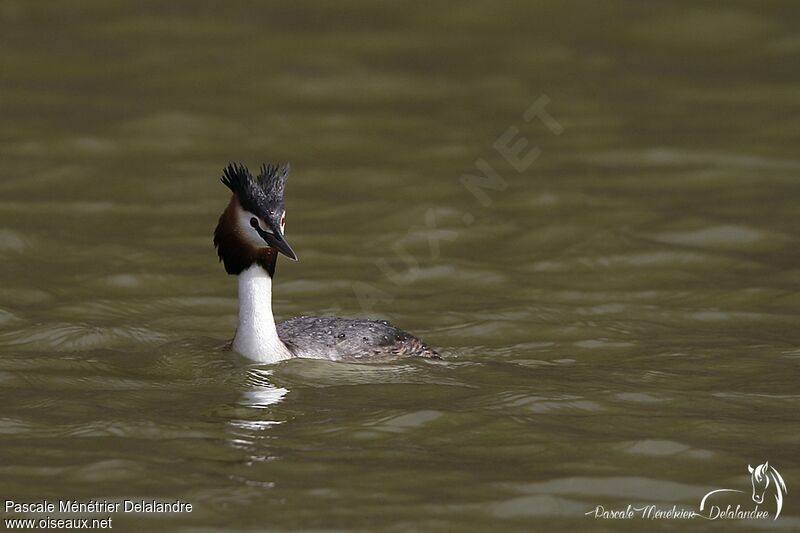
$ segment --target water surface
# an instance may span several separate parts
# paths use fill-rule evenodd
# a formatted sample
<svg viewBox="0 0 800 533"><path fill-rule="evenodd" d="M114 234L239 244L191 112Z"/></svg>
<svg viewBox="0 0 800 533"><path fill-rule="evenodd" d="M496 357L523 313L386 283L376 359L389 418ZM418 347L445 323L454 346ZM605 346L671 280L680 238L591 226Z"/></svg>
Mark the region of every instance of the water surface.
<svg viewBox="0 0 800 533"><path fill-rule="evenodd" d="M12 499L180 499L194 503L194 512L171 517L116 515L116 529L175 528L437 531L679 528L685 522L600 522L583 515L598 505L622 509L630 503L694 507L705 491L725 487L750 490L746 465L770 461L790 487L782 517L773 523L695 523L696 528L799 528L795 491L800 484L798 367L800 131L794 118L800 102L798 6L791 2L748 3L512 2L401 5L285 3L276 5L193 3L39 2L5 1L0 10L0 493ZM236 326L236 287L216 260L210 235L228 196L217 176L228 161L290 161L294 168L287 188L287 235L301 261L277 265L276 315L330 314L384 318L416 333L445 354L443 361L405 360L366 365L296 360L269 367L251 366L224 349ZM489 166L500 178L490 187L470 190L461 179ZM509 149L522 138L517 160Z"/></svg>

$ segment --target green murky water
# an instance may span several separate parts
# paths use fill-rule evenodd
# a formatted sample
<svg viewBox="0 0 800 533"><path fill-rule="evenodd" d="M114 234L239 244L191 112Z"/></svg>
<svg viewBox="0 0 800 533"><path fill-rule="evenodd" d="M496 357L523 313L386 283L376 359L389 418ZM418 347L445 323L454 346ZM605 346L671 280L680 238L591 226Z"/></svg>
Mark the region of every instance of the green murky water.
<svg viewBox="0 0 800 533"><path fill-rule="evenodd" d="M655 504L696 509L701 496L713 488L751 489L747 466L770 461L790 488L778 521L691 523L698 528L799 528L799 300L800 101L800 10L794 2L747 3L513 2L396 5L211 3L1 1L0 13L0 494L18 501L73 499L179 499L193 503L194 512L177 515L113 514L115 530L184 528L432 531L686 528L688 521L602 521L583 515L599 505ZM236 280L225 275L211 247L211 232L228 196L217 176L226 162L291 161L286 234L302 260L278 264L275 307L278 317L327 313L388 318L442 350L446 359L360 365L297 360L271 367L253 367L223 349L236 324ZM751 506L748 495L726 501Z"/></svg>

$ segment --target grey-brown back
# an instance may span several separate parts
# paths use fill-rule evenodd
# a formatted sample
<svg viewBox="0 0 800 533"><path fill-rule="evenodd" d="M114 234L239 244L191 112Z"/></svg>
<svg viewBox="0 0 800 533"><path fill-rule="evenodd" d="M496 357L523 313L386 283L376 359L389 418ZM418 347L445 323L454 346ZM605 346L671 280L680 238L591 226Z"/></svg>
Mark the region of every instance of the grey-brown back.
<svg viewBox="0 0 800 533"><path fill-rule="evenodd" d="M320 317L300 316L278 324L277 329L280 338L296 357L335 359L355 359L400 356L416 356L432 358L439 358L438 354L419 339L385 321L378 321L332 317Z"/></svg>

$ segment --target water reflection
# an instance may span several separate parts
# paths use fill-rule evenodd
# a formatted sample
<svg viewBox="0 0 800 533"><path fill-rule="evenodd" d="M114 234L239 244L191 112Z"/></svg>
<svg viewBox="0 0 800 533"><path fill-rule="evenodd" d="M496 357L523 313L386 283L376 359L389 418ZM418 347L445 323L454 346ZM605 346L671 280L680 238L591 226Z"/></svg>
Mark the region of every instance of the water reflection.
<svg viewBox="0 0 800 533"><path fill-rule="evenodd" d="M248 386L252 388L245 392L242 399L241 404L247 407L259 409L265 409L278 403L288 394L289 390L272 384L269 378L274 374L272 369L253 368L248 370L247 379Z"/></svg>
<svg viewBox="0 0 800 533"><path fill-rule="evenodd" d="M289 392L288 389L273 385L269 380L273 373L272 369L254 368L248 368L246 376L246 388L238 402L239 406L244 407L252 419L233 419L228 423L235 428L251 432L264 430L283 422L278 420L268 420L263 418L269 416L268 409L280 403ZM240 444L241 440L237 438L233 444ZM258 410L253 413L253 409Z"/></svg>

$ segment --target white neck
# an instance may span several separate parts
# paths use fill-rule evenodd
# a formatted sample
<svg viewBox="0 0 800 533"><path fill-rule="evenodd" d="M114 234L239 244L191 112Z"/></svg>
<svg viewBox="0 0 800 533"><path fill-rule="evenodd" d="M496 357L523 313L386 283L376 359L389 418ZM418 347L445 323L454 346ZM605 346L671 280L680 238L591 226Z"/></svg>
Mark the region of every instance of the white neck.
<svg viewBox="0 0 800 533"><path fill-rule="evenodd" d="M291 358L292 354L278 336L271 307L272 280L266 270L259 265L255 264L238 275L239 313L239 325L233 343L233 349L247 358L264 363L272 363Z"/></svg>

